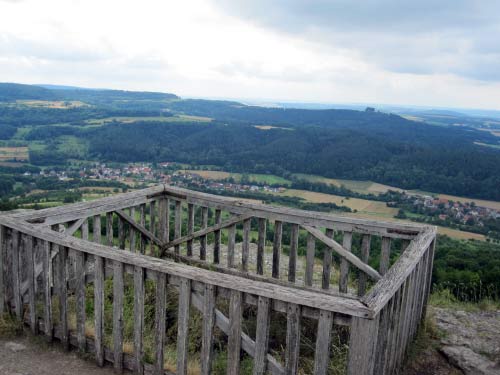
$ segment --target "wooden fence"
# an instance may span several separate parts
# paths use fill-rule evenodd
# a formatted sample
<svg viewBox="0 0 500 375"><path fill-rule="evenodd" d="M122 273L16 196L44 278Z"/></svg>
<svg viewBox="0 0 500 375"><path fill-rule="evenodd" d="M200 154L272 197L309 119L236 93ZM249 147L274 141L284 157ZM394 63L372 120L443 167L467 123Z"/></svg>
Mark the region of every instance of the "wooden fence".
<svg viewBox="0 0 500 375"><path fill-rule="evenodd" d="M348 374L391 374L399 371L408 347L415 335L425 312L430 287L435 238L435 227L372 221L265 205L166 186L152 188L93 201L37 211L0 216L0 309L8 311L25 321L34 333L59 339L66 348L75 347L84 352L94 353L98 366L110 362L119 372L125 368L141 373L167 373L186 374L193 361L197 363L201 374L212 374L216 354L227 353L226 374L240 374L243 358L251 359L253 374L292 374L303 373L326 374L344 357L341 365ZM132 309L133 321L130 337L125 337L124 309ZM166 367L166 346L176 346L174 364ZM167 336L173 327L177 329L176 339ZM195 311L201 323L193 329ZM344 356L334 348L349 347ZM194 337L197 349L193 350L188 344ZM214 342L216 337L225 337L225 343ZM283 325L283 335L272 328ZM134 296L132 301L127 300L126 290Z"/></svg>

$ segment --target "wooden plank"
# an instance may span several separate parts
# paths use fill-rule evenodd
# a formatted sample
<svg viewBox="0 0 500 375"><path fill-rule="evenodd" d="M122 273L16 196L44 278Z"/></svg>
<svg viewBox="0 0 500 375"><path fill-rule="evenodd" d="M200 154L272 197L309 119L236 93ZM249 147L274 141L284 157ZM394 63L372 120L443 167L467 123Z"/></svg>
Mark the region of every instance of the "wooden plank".
<svg viewBox="0 0 500 375"><path fill-rule="evenodd" d="M362 300L369 307L376 313L381 310L402 284L413 270L420 259L425 253L426 249L436 237L436 227L428 227L414 239L406 250L398 259L384 276L384 278L378 282Z"/></svg>
<svg viewBox="0 0 500 375"><path fill-rule="evenodd" d="M69 339L68 316L68 295L67 284L66 271L68 256L68 248L63 246L59 248L58 258L57 267L58 265L57 275L58 279L59 305L59 330L61 333L61 342L65 350L69 350Z"/></svg>
<svg viewBox="0 0 500 375"><path fill-rule="evenodd" d="M243 225L243 232L242 253L242 270L245 272L249 271L248 270L248 261L249 257L250 241L251 219L249 218L244 220Z"/></svg>
<svg viewBox="0 0 500 375"><path fill-rule="evenodd" d="M289 304L287 314L287 331L286 338L285 361L285 374L293 375L298 373L298 369L300 352L300 306L295 304Z"/></svg>
<svg viewBox="0 0 500 375"><path fill-rule="evenodd" d="M378 335L379 325L379 319L373 319L353 318L352 320L349 347L347 373L349 375L373 375L374 373Z"/></svg>
<svg viewBox="0 0 500 375"><path fill-rule="evenodd" d="M186 242L190 240L198 237L203 238L208 234L216 231L222 229L227 228L248 218L252 215L242 215L233 217L228 220L223 222L218 225L210 226L211 227L206 226L205 228L195 232L190 235L183 236L178 239L175 239L163 245L163 254L165 250L178 244Z"/></svg>
<svg viewBox="0 0 500 375"><path fill-rule="evenodd" d="M150 222L149 230L155 237L157 232L156 229L156 201L151 201L150 204L150 212L149 210ZM150 253L152 256L155 252L155 243L154 241L150 241Z"/></svg>
<svg viewBox="0 0 500 375"><path fill-rule="evenodd" d="M362 238L361 251L361 261L366 264L368 264L370 252L371 242L371 235L364 234ZM358 281L358 296L362 296L365 295L367 287L367 277L365 273L360 273Z"/></svg>
<svg viewBox="0 0 500 375"><path fill-rule="evenodd" d="M375 374L382 374L387 373L385 366L386 361L389 354L389 348L390 340L389 329L392 315L392 311L393 299L391 299L385 307L381 311L379 315L379 327L377 343L377 347L375 361L375 366L374 370Z"/></svg>
<svg viewBox="0 0 500 375"><path fill-rule="evenodd" d="M236 225L232 224L228 229L228 235L227 256L227 266L230 268L234 268L235 266L234 262L235 242L236 229Z"/></svg>
<svg viewBox="0 0 500 375"><path fill-rule="evenodd" d="M131 216L127 215L124 211L118 210L117 209L116 213L119 217L126 221L132 228L130 228L132 234L132 232L136 233L134 232L134 228L136 230L144 236L148 238L157 245L159 246L163 245L163 243L161 239L159 239L146 229L144 225L136 222Z"/></svg>
<svg viewBox="0 0 500 375"><path fill-rule="evenodd" d="M389 268L390 258L391 242L391 238L387 237L382 237L381 244L381 249L380 266L379 271L381 275L385 275L385 274Z"/></svg>
<svg viewBox="0 0 500 375"><path fill-rule="evenodd" d="M279 295L282 302L289 302L348 315L367 317L373 317L371 310L365 307L359 300L346 296L339 296L329 293L317 291L313 289L306 290L299 286L287 286L249 279L244 277L216 272L183 264L168 261L140 254L112 250L105 246L93 243L89 243L78 238L65 236L57 232L46 230L37 225L21 222L15 219L0 216L0 224L16 229L22 229L24 233L80 251L96 256L104 257L112 261L120 261L125 264L141 266L150 270L165 273L175 277L185 277L201 283L208 283L225 288L232 289L259 296L274 298Z"/></svg>
<svg viewBox="0 0 500 375"><path fill-rule="evenodd" d="M169 219L169 202L167 199L163 198L159 200L159 234L160 242L163 243L167 243L169 240L169 231L168 233L169 227L168 221Z"/></svg>
<svg viewBox="0 0 500 375"><path fill-rule="evenodd" d="M209 375L211 372L211 366L213 358L213 333L215 322L215 305L216 301L215 296L215 286L208 284L204 284L203 313L202 340L201 355L200 353L201 371L201 375Z"/></svg>
<svg viewBox="0 0 500 375"><path fill-rule="evenodd" d="M93 242L96 243L101 243L101 219L100 215L95 215L93 218Z"/></svg>
<svg viewBox="0 0 500 375"><path fill-rule="evenodd" d="M349 267L350 269L349 263L345 258L341 258L340 267L339 290L342 293L348 293L349 271ZM352 232L347 232L343 232L343 241L342 246L346 251L351 252L352 242Z"/></svg>
<svg viewBox="0 0 500 375"><path fill-rule="evenodd" d="M26 246L25 248L26 252L27 270L28 284L29 286L28 291L29 311L29 315L30 327L33 334L38 334L38 327L36 315L36 300L35 281L36 283L35 274L35 254L33 246L33 237L27 235L25 239ZM4 265L0 264L0 268Z"/></svg>
<svg viewBox="0 0 500 375"><path fill-rule="evenodd" d="M257 219L259 223L258 232L258 236L257 259L257 274L262 275L264 274L264 257L266 238L266 219L262 218Z"/></svg>
<svg viewBox="0 0 500 375"><path fill-rule="evenodd" d="M70 227L66 229L64 233L71 236L75 234L80 228L81 226L86 220L85 218L81 218L81 219L76 220Z"/></svg>
<svg viewBox="0 0 500 375"><path fill-rule="evenodd" d="M155 375L164 375L164 347L166 332L166 275L162 273L157 273L156 290L155 317Z"/></svg>
<svg viewBox="0 0 500 375"><path fill-rule="evenodd" d="M272 267L272 278L279 278L280 270L280 260L282 240L282 221L275 221L274 228L273 252Z"/></svg>
<svg viewBox="0 0 500 375"><path fill-rule="evenodd" d="M221 230L215 230L214 233L214 249L213 260L215 264L219 264L220 262L221 239ZM220 209L216 209L215 212L215 225L221 225L222 221L222 213Z"/></svg>
<svg viewBox="0 0 500 375"><path fill-rule="evenodd" d="M144 228L146 228L145 224L146 208L146 204L144 203L139 206L139 224ZM139 252L144 255L146 247L145 236L140 233L139 236Z"/></svg>
<svg viewBox="0 0 500 375"><path fill-rule="evenodd" d="M434 259L436 241L434 239L430 245L428 250L429 256L428 266L427 273L427 282L426 293L424 301L423 307L422 324L424 321L426 316L427 310L428 299L429 297L432 284L432 275Z"/></svg>
<svg viewBox="0 0 500 375"><path fill-rule="evenodd" d="M294 283L296 278L297 259L298 253L299 228L299 227L296 223L291 225L290 247L289 258L288 277L288 281Z"/></svg>
<svg viewBox="0 0 500 375"><path fill-rule="evenodd" d="M126 240L125 239L125 221L119 215L118 217L118 247L121 249L125 249Z"/></svg>
<svg viewBox="0 0 500 375"><path fill-rule="evenodd" d="M188 348L189 326L191 295L191 281L188 279L180 279L179 296L178 319L177 324L178 324L177 347L177 366L176 373L179 375L187 375L188 369Z"/></svg>
<svg viewBox="0 0 500 375"><path fill-rule="evenodd" d="M327 375L328 371L328 366L330 359L330 351L331 335L333 320L333 314L328 311L320 311L319 316L317 334L315 355L314 370L314 375Z"/></svg>
<svg viewBox="0 0 500 375"><path fill-rule="evenodd" d="M304 281L306 286L312 286L313 284L314 267L315 249L315 238L309 233L307 234L306 257L305 277Z"/></svg>
<svg viewBox="0 0 500 375"><path fill-rule="evenodd" d="M207 235L203 235L201 236L200 237L200 259L202 260L206 260L207 240ZM202 207L201 215L202 217L202 221L201 228L205 230L208 226L208 208L206 207Z"/></svg>
<svg viewBox="0 0 500 375"><path fill-rule="evenodd" d="M327 248L324 253L323 261L322 282L322 289L329 289L330 283L330 278L333 258L332 257L332 250L331 248ZM334 233L335 232L331 229L327 228L326 231L326 236L331 239L333 239Z"/></svg>
<svg viewBox="0 0 500 375"><path fill-rule="evenodd" d="M95 352L97 365L101 367L104 365L104 341L103 343L104 335L104 258L95 255L94 260L94 274L95 272L94 281L94 331L95 329L94 340Z"/></svg>
<svg viewBox="0 0 500 375"><path fill-rule="evenodd" d="M43 241L42 250L42 266L43 284L44 306L44 322L45 334L48 341L51 342L53 338L52 304L51 285L51 279L50 275L51 269L50 265L51 263L51 244L47 241Z"/></svg>
<svg viewBox="0 0 500 375"><path fill-rule="evenodd" d="M114 367L115 371L121 373L123 370L123 313L124 291L124 276L123 263L119 262L114 262L113 269L114 269L113 278L113 341L114 363Z"/></svg>
<svg viewBox="0 0 500 375"><path fill-rule="evenodd" d="M230 290L229 315L229 323L228 344L227 371L227 375L240 375L240 355L241 345L242 323L242 293L235 290Z"/></svg>
<svg viewBox="0 0 500 375"><path fill-rule="evenodd" d="M188 204L188 215L187 234L188 236L193 234L194 230L194 212L195 214L194 205L192 204ZM186 243L187 251L187 256L191 257L193 253L193 240L191 239L192 240L187 240L187 245ZM220 240L220 234L219 236L219 242ZM215 256L215 251L214 253L214 258Z"/></svg>
<svg viewBox="0 0 500 375"><path fill-rule="evenodd" d="M6 312L7 301L6 296L6 289L4 281L4 267L6 267L7 256L3 254L6 253L6 249L5 242L6 244L5 230L4 226L0 225L0 314Z"/></svg>
<svg viewBox="0 0 500 375"><path fill-rule="evenodd" d="M76 324L77 338L79 351L83 353L86 349L85 325L86 319L86 308L85 297L86 293L85 286L86 281L85 278L85 263L86 254L82 252L76 251L75 254L75 264L76 268L75 281L75 292Z"/></svg>
<svg viewBox="0 0 500 375"><path fill-rule="evenodd" d="M181 237L182 225L182 206L180 201L175 201L175 218L174 235L174 239L178 239ZM177 255L180 254L180 245L174 245L174 250Z"/></svg>
<svg viewBox="0 0 500 375"><path fill-rule="evenodd" d="M134 361L134 369L136 374L140 375L144 375L144 352L143 341L144 319L145 286L144 285L145 275L144 268L135 265L134 270Z"/></svg>
<svg viewBox="0 0 500 375"><path fill-rule="evenodd" d="M128 223L130 224L129 229L129 248L131 252L135 252L136 250L136 239L137 235L134 223L136 223L135 218L135 207L130 207L130 217L131 221Z"/></svg>
<svg viewBox="0 0 500 375"><path fill-rule="evenodd" d="M106 212L106 243L107 245L112 247L113 245L113 214L112 212L108 212L107 214Z"/></svg>
<svg viewBox="0 0 500 375"><path fill-rule="evenodd" d="M89 230L88 219L85 219L82 224L81 229L81 238L84 240L88 240L89 238Z"/></svg>
<svg viewBox="0 0 500 375"><path fill-rule="evenodd" d="M256 330L255 350L253 371L253 375L262 375L266 374L267 368L267 360L269 340L270 322L270 311L271 305L269 299L265 297L258 297L257 325Z"/></svg>
<svg viewBox="0 0 500 375"><path fill-rule="evenodd" d="M21 320L23 316L23 310L21 290L20 269L20 233L16 230L11 230L12 242L11 250L12 258L12 275L13 297L16 317Z"/></svg>
<svg viewBox="0 0 500 375"><path fill-rule="evenodd" d="M332 248L337 254L348 261L359 269L364 272L368 275L373 279L377 281L381 279L380 274L370 266L366 264L353 254L345 249L342 246L332 239L329 238L318 229L308 226L302 226L306 230L319 240L323 242L328 246Z"/></svg>

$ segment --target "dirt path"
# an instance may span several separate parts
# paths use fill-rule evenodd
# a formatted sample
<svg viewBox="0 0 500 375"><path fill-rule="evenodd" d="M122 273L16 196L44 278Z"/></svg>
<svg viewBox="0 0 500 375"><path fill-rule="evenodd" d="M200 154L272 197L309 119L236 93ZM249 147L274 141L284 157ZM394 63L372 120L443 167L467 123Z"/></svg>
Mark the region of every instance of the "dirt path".
<svg viewBox="0 0 500 375"><path fill-rule="evenodd" d="M56 344L53 345L43 344L42 339L23 336L10 339L0 338L0 375L108 375L115 374L111 368L100 368L96 366L94 362L85 360L81 358L74 352L66 353Z"/></svg>

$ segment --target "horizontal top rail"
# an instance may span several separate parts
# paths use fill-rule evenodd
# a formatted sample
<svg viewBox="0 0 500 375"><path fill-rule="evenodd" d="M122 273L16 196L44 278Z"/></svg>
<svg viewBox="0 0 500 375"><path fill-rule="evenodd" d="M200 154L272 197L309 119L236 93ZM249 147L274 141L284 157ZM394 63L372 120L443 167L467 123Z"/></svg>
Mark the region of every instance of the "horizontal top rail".
<svg viewBox="0 0 500 375"><path fill-rule="evenodd" d="M426 227L414 224L377 221L296 209L251 203L240 199L220 196L164 185L160 185L150 188L112 196L89 202L83 202L70 205L44 209L38 211L9 214L5 216L21 219L33 223L42 223L49 225L71 221L101 213L118 210L148 202L161 196L165 196L172 199L183 200L195 204L208 207L227 210L235 214L250 214L254 217L264 218L272 220L279 220L301 225L325 227L338 230L380 235L387 237L406 239L412 239Z"/></svg>
<svg viewBox="0 0 500 375"><path fill-rule="evenodd" d="M269 283L261 281L250 280L244 277L214 272L207 270L183 264L131 252L121 251L99 244L68 236L34 224L24 222L17 218L6 216L0 216L0 225L16 230L27 235L78 251L97 256L110 260L141 267L145 269L204 283L255 295L318 309L371 319L374 315L372 310L368 308L358 299L335 296L316 291L311 291Z"/></svg>
<svg viewBox="0 0 500 375"><path fill-rule="evenodd" d="M383 277L361 300L366 306L373 310L375 314L379 312L393 296L412 272L431 244L435 240L437 229L435 226L427 226L424 231L413 240L395 263Z"/></svg>

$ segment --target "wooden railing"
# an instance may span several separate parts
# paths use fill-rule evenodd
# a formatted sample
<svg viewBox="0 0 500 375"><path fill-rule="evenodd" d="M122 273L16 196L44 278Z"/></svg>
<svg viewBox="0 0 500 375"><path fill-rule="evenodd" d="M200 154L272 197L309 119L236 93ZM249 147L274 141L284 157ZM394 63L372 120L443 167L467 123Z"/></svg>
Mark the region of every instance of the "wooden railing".
<svg viewBox="0 0 500 375"><path fill-rule="evenodd" d="M1 307L26 320L36 334L40 328L50 340L57 336L66 347L75 346L82 351L94 352L99 366L110 361L118 370L128 368L139 372L164 373L166 328L166 297L175 298L177 332L175 374L186 374L188 363L189 322L195 309L202 317L200 348L196 355L202 374L209 374L214 360L214 327L227 335L227 374L240 374L241 352L253 359L253 374L293 374L298 373L301 343L305 338L316 342L310 372L325 374L332 361L331 342L336 327L350 327L350 334L343 338L350 350L345 365L348 374L390 374L398 370L424 313L430 282L435 234L435 228L395 223L385 223L263 205L166 186L160 186L95 201L31 212L0 216L0 297ZM154 360L148 362L144 356L145 282L155 284ZM133 351L124 351L124 290L133 290ZM112 344L105 338L105 280L114 285L106 298L112 300L113 319L107 332L112 332ZM270 337L270 319L274 322L284 320L285 337ZM86 334L86 304L93 304L93 335ZM244 331L248 319L253 320L255 328ZM70 328L70 314L75 314L76 324ZM88 285L93 286L93 297L89 302ZM304 333L304 326L316 328Z"/></svg>

